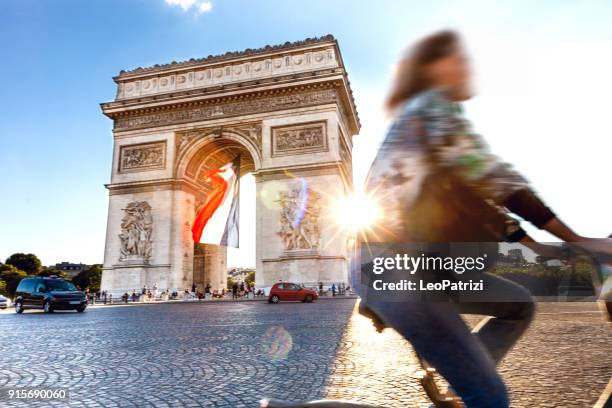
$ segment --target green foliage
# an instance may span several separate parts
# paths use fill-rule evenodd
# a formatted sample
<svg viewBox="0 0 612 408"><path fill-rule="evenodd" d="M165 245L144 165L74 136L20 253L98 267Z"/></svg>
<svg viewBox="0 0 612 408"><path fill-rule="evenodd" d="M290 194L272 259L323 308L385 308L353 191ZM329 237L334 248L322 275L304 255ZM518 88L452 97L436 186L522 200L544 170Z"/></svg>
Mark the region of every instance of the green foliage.
<svg viewBox="0 0 612 408"><path fill-rule="evenodd" d="M255 285L255 271L250 271L245 278L245 283L252 287Z"/></svg>
<svg viewBox="0 0 612 408"><path fill-rule="evenodd" d="M13 265L16 268L29 274L35 275L42 271L42 266L41 262L37 256L33 254L15 253L10 256L6 261L5 264Z"/></svg>
<svg viewBox="0 0 612 408"><path fill-rule="evenodd" d="M12 298L18 285L21 280L27 276L26 272L18 269L14 266L9 264L2 264L0 267L0 280L5 281L5 287L4 291L8 296Z"/></svg>
<svg viewBox="0 0 612 408"><path fill-rule="evenodd" d="M98 292L100 290L102 273L102 265L98 264L93 264L95 265L90 266L87 270L89 274L90 283L89 287L90 291L94 292Z"/></svg>
<svg viewBox="0 0 612 408"><path fill-rule="evenodd" d="M76 276L72 278L72 282L77 286L83 290L89 288L90 292L98 292L100 289L102 271L101 266L102 265L96 264L80 272Z"/></svg>
<svg viewBox="0 0 612 408"><path fill-rule="evenodd" d="M227 280L227 289L231 290L235 282L235 281L232 277L228 277Z"/></svg>
<svg viewBox="0 0 612 408"><path fill-rule="evenodd" d="M587 263L577 263L574 267L568 266L549 266L542 264L530 264L523 266L516 266L500 264L493 268L492 273L503 277L519 284L529 289L533 295L542 296L555 296L559 294L559 288L562 286L566 287L570 286L575 287L592 287L592 265Z"/></svg>
<svg viewBox="0 0 612 408"><path fill-rule="evenodd" d="M4 295L5 296L7 295L6 290L6 282L4 280L0 280L0 295Z"/></svg>

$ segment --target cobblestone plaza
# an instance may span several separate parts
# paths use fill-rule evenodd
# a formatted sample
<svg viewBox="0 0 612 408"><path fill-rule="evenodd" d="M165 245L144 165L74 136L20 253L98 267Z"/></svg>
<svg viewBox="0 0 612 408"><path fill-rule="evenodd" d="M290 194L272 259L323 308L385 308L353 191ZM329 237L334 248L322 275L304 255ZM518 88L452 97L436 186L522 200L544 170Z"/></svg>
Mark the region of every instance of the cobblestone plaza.
<svg viewBox="0 0 612 408"><path fill-rule="evenodd" d="M312 304L288 303L274 306L264 302L183 303L159 305L94 307L82 314L26 312L22 315L0 312L0 386L13 387L40 386L70 388L70 402L0 404L4 406L169 407L257 407L261 397L297 400L319 398L353 399L389 407L428 407L415 376L418 367L409 345L390 329L378 335L367 320L355 313L355 299L321 300ZM612 375L609 350L612 335L594 305L585 303L547 304L539 304L539 314L529 331L499 368L509 385L514 407L591 407ZM466 317L473 324L477 319Z"/></svg>

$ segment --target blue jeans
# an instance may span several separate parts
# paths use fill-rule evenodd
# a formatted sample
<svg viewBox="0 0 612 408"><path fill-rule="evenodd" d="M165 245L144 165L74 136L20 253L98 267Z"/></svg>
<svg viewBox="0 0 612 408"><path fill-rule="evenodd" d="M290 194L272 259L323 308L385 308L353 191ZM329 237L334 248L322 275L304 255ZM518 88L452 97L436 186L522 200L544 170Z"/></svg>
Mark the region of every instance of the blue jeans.
<svg viewBox="0 0 612 408"><path fill-rule="evenodd" d="M487 290L480 302L476 295L472 295L469 302L458 302L450 300L446 302L425 302L419 301L393 302L371 299L366 299L365 304L382 319L385 324L394 329L411 343L418 355L438 370L464 402L468 408L500 408L509 407L509 398L504 382L496 370L496 366L529 326L535 312L535 306L529 292L521 286L500 277L484 272L482 276ZM490 316L486 318L471 332L459 314L476 314ZM496 299L512 299L512 302L492 301ZM363 287L358 289L367 290Z"/></svg>

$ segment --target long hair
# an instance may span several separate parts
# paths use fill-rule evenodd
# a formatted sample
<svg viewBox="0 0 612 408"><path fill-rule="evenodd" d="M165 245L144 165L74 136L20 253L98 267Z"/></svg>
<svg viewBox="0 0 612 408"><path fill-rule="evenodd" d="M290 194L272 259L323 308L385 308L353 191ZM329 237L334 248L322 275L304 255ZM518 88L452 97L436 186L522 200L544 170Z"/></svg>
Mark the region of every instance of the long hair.
<svg viewBox="0 0 612 408"><path fill-rule="evenodd" d="M407 54L398 64L394 80L389 94L385 102L385 107L388 112L393 112L400 104L432 86L431 80L426 73L428 65L450 55L457 50L460 42L460 37L455 31L445 30L430 35L420 40L411 48Z"/></svg>

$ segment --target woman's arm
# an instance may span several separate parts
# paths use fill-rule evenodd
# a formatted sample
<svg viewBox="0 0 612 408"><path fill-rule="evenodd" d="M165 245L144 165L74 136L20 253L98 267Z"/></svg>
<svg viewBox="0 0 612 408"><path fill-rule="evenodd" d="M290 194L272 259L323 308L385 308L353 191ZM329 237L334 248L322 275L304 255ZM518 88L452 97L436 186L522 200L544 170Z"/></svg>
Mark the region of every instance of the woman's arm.
<svg viewBox="0 0 612 408"><path fill-rule="evenodd" d="M528 181L510 165L504 162L490 152L486 143L481 137L471 131L471 125L461 114L459 106L445 98L442 92L433 91L428 96L422 106L422 114L426 136L425 144L431 162L435 166L447 168L462 179L485 199L489 200L526 220L541 229L557 217L532 190ZM571 239L573 232L558 222L552 224L561 235Z"/></svg>
<svg viewBox="0 0 612 408"><path fill-rule="evenodd" d="M576 242L583 241L585 237L582 237L577 234L558 218L554 217L546 223L544 224L542 228L560 239L566 242Z"/></svg>

